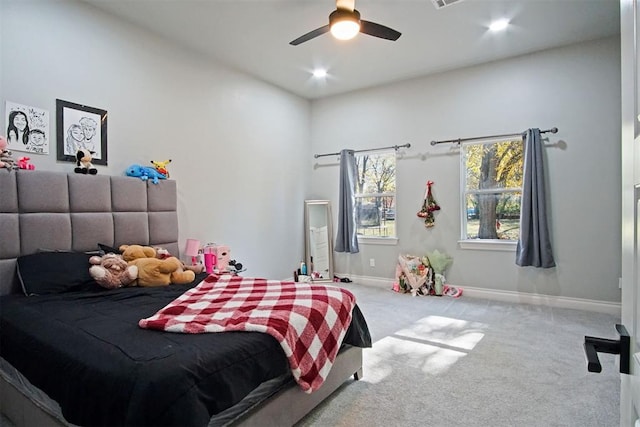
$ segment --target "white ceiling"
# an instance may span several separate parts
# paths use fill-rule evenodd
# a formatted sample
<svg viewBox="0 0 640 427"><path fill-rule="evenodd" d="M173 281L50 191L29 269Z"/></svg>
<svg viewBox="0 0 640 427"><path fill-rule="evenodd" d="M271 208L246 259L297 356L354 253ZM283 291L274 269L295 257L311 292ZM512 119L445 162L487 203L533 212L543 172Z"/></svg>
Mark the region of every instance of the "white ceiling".
<svg viewBox="0 0 640 427"><path fill-rule="evenodd" d="M351 41L341 42L326 34L297 46L288 45L291 40L328 23L328 15L336 8L333 0L84 0L99 8L104 9L235 69L240 70L306 98L313 99L522 54L557 46L619 34L619 0L464 0L437 10L432 0L356 0L356 6L363 19L391 27L403 35L395 42L360 34ZM491 20L503 17L510 19L509 28L501 33L490 33L487 28ZM328 77L319 81L311 78L311 69L319 66L328 68Z"/></svg>

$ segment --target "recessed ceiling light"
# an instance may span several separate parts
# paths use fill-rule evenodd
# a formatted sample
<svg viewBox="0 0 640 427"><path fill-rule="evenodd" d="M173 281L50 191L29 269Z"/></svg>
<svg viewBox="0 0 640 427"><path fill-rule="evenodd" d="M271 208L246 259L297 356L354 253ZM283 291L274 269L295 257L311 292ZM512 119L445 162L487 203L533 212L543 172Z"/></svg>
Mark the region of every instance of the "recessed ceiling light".
<svg viewBox="0 0 640 427"><path fill-rule="evenodd" d="M315 69L313 72L313 76L316 78L323 78L327 76L327 71L324 69Z"/></svg>
<svg viewBox="0 0 640 427"><path fill-rule="evenodd" d="M506 29L509 23L510 22L506 19L501 19L494 21L490 24L489 28L490 30L495 32L500 31Z"/></svg>

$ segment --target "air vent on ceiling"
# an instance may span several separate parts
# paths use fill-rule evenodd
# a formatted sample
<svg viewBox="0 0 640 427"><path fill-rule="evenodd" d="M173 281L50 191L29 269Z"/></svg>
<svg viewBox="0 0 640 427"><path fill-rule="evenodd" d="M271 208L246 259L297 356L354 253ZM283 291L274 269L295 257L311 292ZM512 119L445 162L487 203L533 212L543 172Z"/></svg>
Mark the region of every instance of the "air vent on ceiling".
<svg viewBox="0 0 640 427"><path fill-rule="evenodd" d="M464 0L432 0L433 3L437 10L453 4L460 2Z"/></svg>

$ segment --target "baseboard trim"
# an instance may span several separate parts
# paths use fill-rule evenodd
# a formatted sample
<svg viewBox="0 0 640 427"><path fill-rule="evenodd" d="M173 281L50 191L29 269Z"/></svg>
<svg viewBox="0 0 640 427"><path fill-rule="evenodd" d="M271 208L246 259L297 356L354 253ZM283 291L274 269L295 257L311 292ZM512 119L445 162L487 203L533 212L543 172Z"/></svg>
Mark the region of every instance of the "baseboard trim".
<svg viewBox="0 0 640 427"><path fill-rule="evenodd" d="M536 305L544 305L552 307L574 309L604 313L621 316L621 304L612 302L557 296L553 296L541 294L534 294L511 291L497 290L473 287L463 286L463 297L478 298L482 298L512 303L522 303ZM366 276L356 276L345 274L335 273L339 277L349 277L352 281L362 285L371 286L387 289L391 289L394 279Z"/></svg>

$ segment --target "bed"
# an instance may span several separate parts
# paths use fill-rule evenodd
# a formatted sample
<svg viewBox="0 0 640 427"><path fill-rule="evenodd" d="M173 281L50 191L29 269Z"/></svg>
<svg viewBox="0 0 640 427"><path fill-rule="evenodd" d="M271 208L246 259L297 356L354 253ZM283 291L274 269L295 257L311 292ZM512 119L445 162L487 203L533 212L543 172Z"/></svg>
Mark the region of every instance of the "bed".
<svg viewBox="0 0 640 427"><path fill-rule="evenodd" d="M292 376L288 361L279 343L272 336L257 332L238 332L182 334L142 329L138 325L140 319L150 316L190 290L202 285L207 275L198 275L192 284L149 288L136 287L105 290L81 275L67 275L98 249L98 243L109 246L135 243L166 248L171 254L179 254L176 181L168 180L153 184L129 177L99 175L91 176L43 171L0 171L0 356L0 413L15 425L167 425L196 426L293 425L352 376L356 380L362 376L362 348L370 347L371 341L365 320L356 304L337 356L321 387L311 393L304 392ZM49 264L46 277L36 266ZM66 274L54 274L56 269Z"/></svg>

